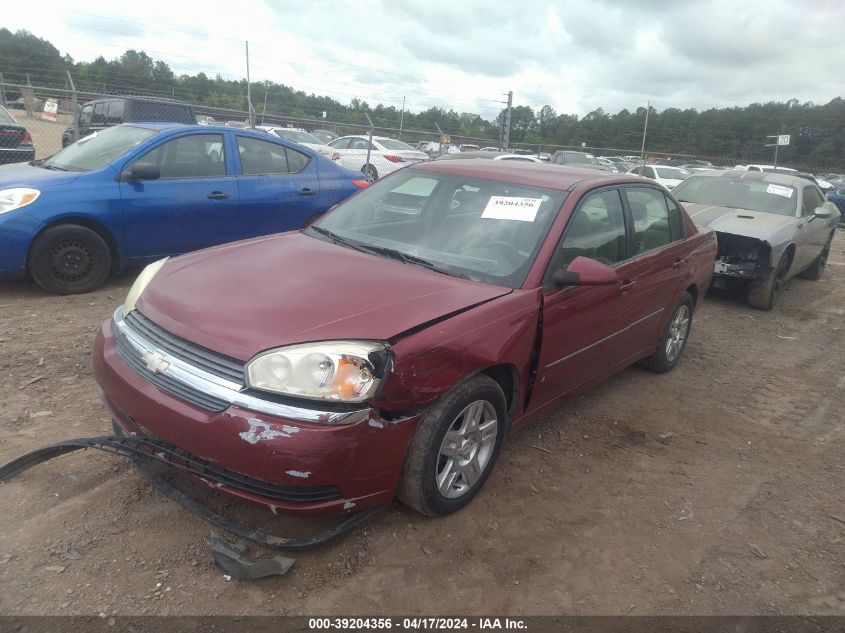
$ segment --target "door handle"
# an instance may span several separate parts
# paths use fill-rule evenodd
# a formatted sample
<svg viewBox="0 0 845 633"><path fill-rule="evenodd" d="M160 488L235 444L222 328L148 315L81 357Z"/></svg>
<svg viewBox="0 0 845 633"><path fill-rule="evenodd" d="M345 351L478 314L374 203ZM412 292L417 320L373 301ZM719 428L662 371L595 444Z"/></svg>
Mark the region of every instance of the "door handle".
<svg viewBox="0 0 845 633"><path fill-rule="evenodd" d="M620 292L624 293L632 289L636 285L636 281L626 280L619 286Z"/></svg>
<svg viewBox="0 0 845 633"><path fill-rule="evenodd" d="M218 191L214 191L207 196L208 199L217 200L229 199L229 195L230 194Z"/></svg>
<svg viewBox="0 0 845 633"><path fill-rule="evenodd" d="M310 196L315 195L316 192L308 188L302 188L298 193L298 195L303 196Z"/></svg>
<svg viewBox="0 0 845 633"><path fill-rule="evenodd" d="M689 259L685 257L681 258L679 257L673 262L672 267L673 269L677 269L681 267L681 266Z"/></svg>

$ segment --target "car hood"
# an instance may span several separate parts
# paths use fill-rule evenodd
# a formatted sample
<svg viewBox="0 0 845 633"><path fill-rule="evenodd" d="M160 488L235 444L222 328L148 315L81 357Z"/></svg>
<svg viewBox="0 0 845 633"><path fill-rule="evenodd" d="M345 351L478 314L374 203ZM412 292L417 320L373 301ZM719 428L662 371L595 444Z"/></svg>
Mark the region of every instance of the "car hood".
<svg viewBox="0 0 845 633"><path fill-rule="evenodd" d="M0 165L0 189L19 187L28 187L40 189L47 187L53 187L67 184L76 180L82 174L78 172L67 172L50 170L33 166L27 163L17 163L6 165Z"/></svg>
<svg viewBox="0 0 845 633"><path fill-rule="evenodd" d="M765 239L775 232L785 227L795 220L793 217L750 210L691 203L683 203L684 207L696 225L711 228L719 232Z"/></svg>
<svg viewBox="0 0 845 633"><path fill-rule="evenodd" d="M427 323L510 293L511 289L448 276L417 266L364 253L294 232L220 246L176 258L165 264L135 304L141 313L175 335L245 362L257 353L270 348L302 342L338 339L388 340Z"/></svg>

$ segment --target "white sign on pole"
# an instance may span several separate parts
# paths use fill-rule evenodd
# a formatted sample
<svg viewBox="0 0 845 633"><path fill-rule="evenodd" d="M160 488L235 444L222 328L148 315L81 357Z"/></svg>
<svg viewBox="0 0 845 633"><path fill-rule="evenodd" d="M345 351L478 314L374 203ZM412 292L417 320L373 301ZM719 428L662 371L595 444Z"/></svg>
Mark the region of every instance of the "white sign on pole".
<svg viewBox="0 0 845 633"><path fill-rule="evenodd" d="M778 135L777 138L777 145L789 145L790 143L790 135Z"/></svg>
<svg viewBox="0 0 845 633"><path fill-rule="evenodd" d="M45 103L42 114L42 119L52 121L56 121L57 119L58 105L56 99L48 99Z"/></svg>

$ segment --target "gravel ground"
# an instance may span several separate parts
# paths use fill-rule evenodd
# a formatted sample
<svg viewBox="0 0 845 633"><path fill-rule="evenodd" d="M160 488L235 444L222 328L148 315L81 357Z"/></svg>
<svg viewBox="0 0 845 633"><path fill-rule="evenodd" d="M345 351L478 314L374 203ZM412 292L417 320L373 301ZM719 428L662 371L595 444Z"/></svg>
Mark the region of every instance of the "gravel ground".
<svg viewBox="0 0 845 633"><path fill-rule="evenodd" d="M124 459L94 452L70 455L37 467L0 487L0 613L5 614L582 614L845 614L845 501L843 495L845 436L842 408L845 377L845 233L837 232L830 263L822 281L791 280L773 313L753 312L735 294L712 292L698 312L684 359L672 373L657 376L632 367L511 436L485 489L465 511L442 519L422 518L397 503L367 525L327 545L301 555L289 575L253 582L230 580L214 565L206 542L212 526L163 497ZM111 428L90 370L89 351L96 329L124 296L134 276L126 273L91 295L53 298L26 282L0 285L0 462L61 439L105 434ZM269 526L283 519L218 499L235 516Z"/></svg>

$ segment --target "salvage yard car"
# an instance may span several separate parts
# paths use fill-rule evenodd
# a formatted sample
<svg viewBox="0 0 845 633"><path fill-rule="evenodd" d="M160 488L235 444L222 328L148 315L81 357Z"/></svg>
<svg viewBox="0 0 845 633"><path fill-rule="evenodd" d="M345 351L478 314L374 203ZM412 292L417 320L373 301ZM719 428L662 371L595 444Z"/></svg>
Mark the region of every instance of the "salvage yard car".
<svg viewBox="0 0 845 633"><path fill-rule="evenodd" d="M837 207L825 198L819 188L811 181L801 177L776 173L734 170L726 172L700 172L677 186L673 191L698 226L714 228L718 237L719 255L715 265L714 287L723 288L734 285L747 286L747 301L750 306L764 310L772 310L786 281L799 274L806 279L819 280L823 274L834 232L840 216Z"/></svg>
<svg viewBox="0 0 845 633"><path fill-rule="evenodd" d="M168 123L134 123L110 127L94 133L46 159L0 167L0 279L16 279L28 275L47 291L64 294L89 292L102 284L111 272L215 244L298 228L368 183L357 175L312 151L259 132L215 126Z"/></svg>
<svg viewBox="0 0 845 633"><path fill-rule="evenodd" d="M506 435L549 406L637 362L658 373L673 369L684 351L695 310L710 284L717 244L712 230L698 230L678 203L660 187L631 177L541 164L484 160L449 160L414 164L357 193L307 229L218 247L152 264L137 278L124 303L103 324L93 351L94 372L110 415L123 435L154 438L157 447L171 447L193 472L222 491L267 506L274 512L305 515L353 512L388 504L396 495L409 506L428 515L449 514L468 504L488 478Z"/></svg>
<svg viewBox="0 0 845 633"><path fill-rule="evenodd" d="M35 159L35 151L31 136L24 126L19 124L5 108L0 107L0 164L27 162Z"/></svg>
<svg viewBox="0 0 845 633"><path fill-rule="evenodd" d="M412 147L404 142L386 137L373 136L371 140L366 136L345 136L330 142L328 146L339 153L339 163L345 167L362 173L368 182L372 182L407 165L430 159L429 155Z"/></svg>

